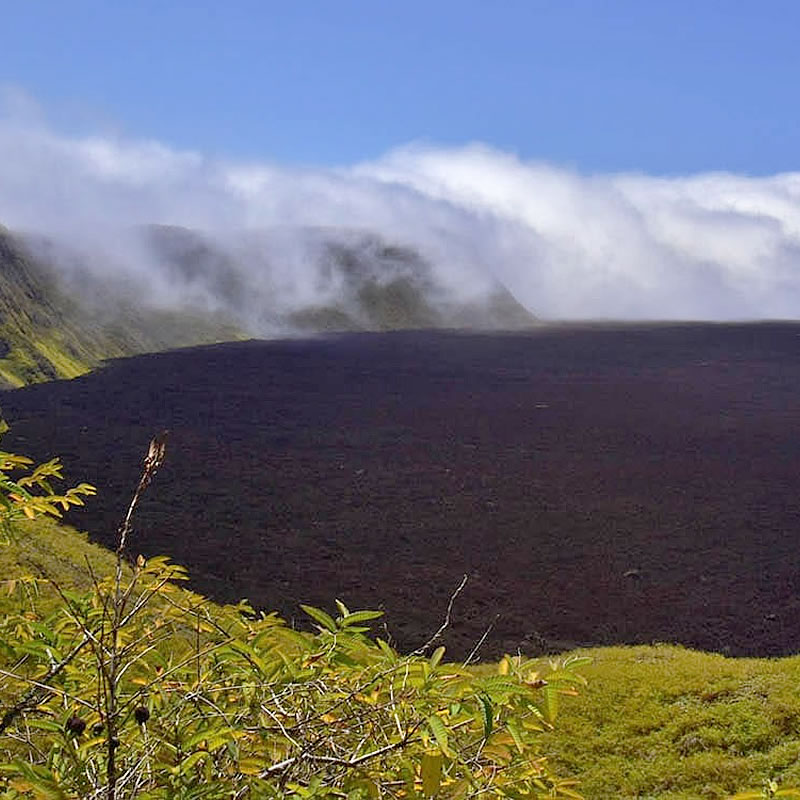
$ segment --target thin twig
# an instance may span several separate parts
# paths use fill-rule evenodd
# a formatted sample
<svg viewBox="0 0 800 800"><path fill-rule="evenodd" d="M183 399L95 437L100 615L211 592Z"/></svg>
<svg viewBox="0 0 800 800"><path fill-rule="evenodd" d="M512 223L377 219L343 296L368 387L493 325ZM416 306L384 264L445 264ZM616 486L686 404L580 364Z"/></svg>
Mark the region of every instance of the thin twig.
<svg viewBox="0 0 800 800"><path fill-rule="evenodd" d="M116 550L116 565L113 589L111 621L108 644L104 649L109 653L108 665L101 663L101 670L106 672L104 700L106 721L106 746L107 754L106 777L107 800L115 800L118 777L116 754L119 743L117 735L120 712L118 694L121 654L119 646L119 632L142 605L136 604L132 613L126 616L125 609L133 589L132 584L122 591L123 562L134 513L140 499L165 458L167 432L163 431L151 440L141 476L128 508L126 515L118 531L118 544ZM138 570L134 573L133 582L138 578Z"/></svg>
<svg viewBox="0 0 800 800"><path fill-rule="evenodd" d="M488 626L464 662L463 661L464 666L469 665L478 652L480 648L483 644L497 621L500 617L500 614L496 614L493 620Z"/></svg>
<svg viewBox="0 0 800 800"><path fill-rule="evenodd" d="M411 653L412 657L424 654L441 636L450 624L451 616L455 600L465 586L468 580L468 575L465 574L460 583L451 596L449 600L444 621L437 630L424 645Z"/></svg>

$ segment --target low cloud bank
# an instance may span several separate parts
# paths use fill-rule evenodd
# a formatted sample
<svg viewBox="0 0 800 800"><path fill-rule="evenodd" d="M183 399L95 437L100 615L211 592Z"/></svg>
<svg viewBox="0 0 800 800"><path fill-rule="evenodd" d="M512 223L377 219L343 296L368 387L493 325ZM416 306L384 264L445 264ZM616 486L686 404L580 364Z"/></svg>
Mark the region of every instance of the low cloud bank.
<svg viewBox="0 0 800 800"><path fill-rule="evenodd" d="M433 266L438 283L462 300L480 296L500 281L533 313L545 319L609 318L628 319L712 319L797 318L800 314L800 172L758 178L719 173L666 178L632 174L584 175L548 164L525 161L478 143L453 149L417 144L395 150L376 161L333 169L286 168L276 164L235 162L171 148L163 144L104 135L70 137L53 130L35 114L6 110L0 113L0 222L13 230L48 235L91 257L92 268L142 280L162 302L178 301L184 289L163 271L136 239L135 227L152 223L184 226L208 232L221 247L238 248L245 231L260 231L271 269L270 285L281 287L287 302L314 302L320 266L308 241L308 229L366 230L394 244L416 248ZM257 288L263 281L264 259L254 258L244 268L244 279Z"/></svg>

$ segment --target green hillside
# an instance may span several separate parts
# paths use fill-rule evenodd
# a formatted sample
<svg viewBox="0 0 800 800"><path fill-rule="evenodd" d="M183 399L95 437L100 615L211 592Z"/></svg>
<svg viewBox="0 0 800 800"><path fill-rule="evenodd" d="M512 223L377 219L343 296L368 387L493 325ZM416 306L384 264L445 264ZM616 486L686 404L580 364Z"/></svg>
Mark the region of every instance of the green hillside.
<svg viewBox="0 0 800 800"><path fill-rule="evenodd" d="M92 585L90 568L99 574L109 573L114 567L114 555L104 548L89 542L87 536L71 527L46 518L15 523L14 537L8 543L0 546L0 614L5 615L23 610L30 605L33 597L41 610L53 609L60 601L53 584L72 590L85 591Z"/></svg>
<svg viewBox="0 0 800 800"><path fill-rule="evenodd" d="M73 377L98 364L105 357L125 354L120 345L99 331L93 331L83 324L79 308L60 291L54 278L34 263L19 243L5 230L0 227L0 380L7 386L18 386L59 377Z"/></svg>
<svg viewBox="0 0 800 800"><path fill-rule="evenodd" d="M365 236L346 243L330 241L322 247L327 280L337 286L335 299L326 304L311 305L291 313L287 320L300 331L340 331L448 328L483 329L513 329L530 328L536 324L536 318L520 305L509 291L499 284L487 295L479 299L454 301L446 296L434 279L431 266L414 249L389 245L375 237Z"/></svg>
<svg viewBox="0 0 800 800"><path fill-rule="evenodd" d="M10 388L58 378L71 378L89 371L106 359L177 347L243 338L242 332L227 320L208 314L151 310L138 307L113 293L110 287L93 287L102 293L92 306L82 303L75 293L69 291L54 269L33 256L20 239L0 226L0 387Z"/></svg>

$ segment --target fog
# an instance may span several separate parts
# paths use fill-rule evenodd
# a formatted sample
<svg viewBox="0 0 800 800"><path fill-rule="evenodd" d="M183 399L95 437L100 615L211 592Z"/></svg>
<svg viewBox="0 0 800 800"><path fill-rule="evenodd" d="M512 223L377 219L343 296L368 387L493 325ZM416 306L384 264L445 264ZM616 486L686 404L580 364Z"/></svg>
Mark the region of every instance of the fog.
<svg viewBox="0 0 800 800"><path fill-rule="evenodd" d="M562 166L528 161L479 143L447 148L421 143L401 147L374 161L325 169L231 160L110 133L68 135L55 129L33 108L7 101L0 115L0 223L15 231L40 234L67 243L71 256L62 259L65 270L80 267L126 277L162 303L179 302L192 287L177 285L140 242L136 227L153 223L184 226L208 232L224 252L235 255L246 289L263 292L268 264L270 290L288 308L331 298L320 296L318 240L368 231L393 244L415 248L431 263L438 285L457 298L477 297L502 282L528 310L545 319L710 319L796 318L800 309L800 172L761 177L719 173L666 177L631 174L586 175Z"/></svg>

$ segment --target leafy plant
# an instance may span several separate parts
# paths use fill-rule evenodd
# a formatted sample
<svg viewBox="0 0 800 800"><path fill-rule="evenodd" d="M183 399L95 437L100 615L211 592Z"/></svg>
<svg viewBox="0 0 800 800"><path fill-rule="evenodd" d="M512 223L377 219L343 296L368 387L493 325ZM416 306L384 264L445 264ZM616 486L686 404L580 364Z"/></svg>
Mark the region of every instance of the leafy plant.
<svg viewBox="0 0 800 800"><path fill-rule="evenodd" d="M56 587L62 602L52 614L29 609L8 615L0 624L0 784L8 798L174 798L471 797L485 795L517 798L578 797L574 781L558 779L540 753L539 735L552 727L561 697L574 694L583 681L577 670L586 659L565 659L540 667L521 657L505 657L490 676L444 660L444 647L434 647L439 630L421 651L402 656L381 638L371 638L368 626L381 612L351 609L338 600L334 612L304 605L315 631L294 631L274 614L257 613L245 603L223 609L180 587L186 572L163 558L127 560L134 509L164 458L164 439L158 436L151 444L139 483L119 532L115 569L108 575L93 574L88 592ZM19 501L9 495L12 516ZM53 513L38 505L35 513Z"/></svg>
<svg viewBox="0 0 800 800"><path fill-rule="evenodd" d="M22 518L32 519L42 515L61 518L63 512L76 505L83 505L83 497L95 495L95 488L89 484L83 483L68 489L61 495L53 490L53 479L62 479L62 466L57 458L35 466L32 459L0 450L0 532L5 537L2 541L7 541L7 537L13 534L13 523ZM0 418L0 436L9 430L7 423Z"/></svg>

